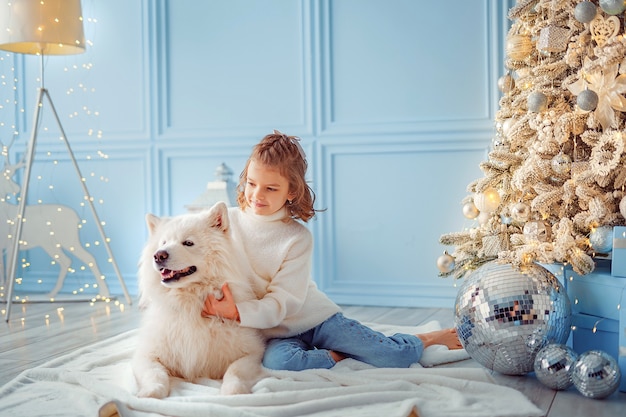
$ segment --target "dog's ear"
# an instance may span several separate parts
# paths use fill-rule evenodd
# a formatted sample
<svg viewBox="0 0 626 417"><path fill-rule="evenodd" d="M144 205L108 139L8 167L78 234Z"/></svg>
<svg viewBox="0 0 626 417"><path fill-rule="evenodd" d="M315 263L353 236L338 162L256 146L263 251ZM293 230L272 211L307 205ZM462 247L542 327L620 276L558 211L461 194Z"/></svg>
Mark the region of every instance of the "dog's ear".
<svg viewBox="0 0 626 417"><path fill-rule="evenodd" d="M225 232L227 231L229 227L228 208L224 202L218 202L209 210L208 219L208 224L212 227L214 227Z"/></svg>
<svg viewBox="0 0 626 417"><path fill-rule="evenodd" d="M149 231L151 234L161 222L161 218L153 214L149 213L145 216L146 223Z"/></svg>

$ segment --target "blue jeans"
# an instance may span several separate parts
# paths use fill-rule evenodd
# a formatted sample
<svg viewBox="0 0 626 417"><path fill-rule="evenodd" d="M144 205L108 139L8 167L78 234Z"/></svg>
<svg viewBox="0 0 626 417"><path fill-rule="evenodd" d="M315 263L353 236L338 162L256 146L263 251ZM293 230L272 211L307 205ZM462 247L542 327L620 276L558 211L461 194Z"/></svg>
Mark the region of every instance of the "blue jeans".
<svg viewBox="0 0 626 417"><path fill-rule="evenodd" d="M332 368L336 362L331 358L330 350L340 353L347 357L361 361L377 367L398 368L407 368L412 364L418 362L424 349L422 341L416 335L398 334L389 337L373 330L355 320L346 318L342 313L337 313L316 327L294 337L271 339L268 343L263 360L263 365L267 368L277 370L299 370L319 368Z"/></svg>

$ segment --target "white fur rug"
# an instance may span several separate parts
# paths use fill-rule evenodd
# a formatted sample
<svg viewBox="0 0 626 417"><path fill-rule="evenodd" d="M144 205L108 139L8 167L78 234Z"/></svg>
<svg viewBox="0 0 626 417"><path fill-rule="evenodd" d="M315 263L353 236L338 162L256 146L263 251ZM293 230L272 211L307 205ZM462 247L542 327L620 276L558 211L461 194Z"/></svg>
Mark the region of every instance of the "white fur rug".
<svg viewBox="0 0 626 417"><path fill-rule="evenodd" d="M438 368L425 368L417 364L409 369L378 369L354 360L344 360L331 370L287 371L275 372L255 385L253 395L219 396L220 381L208 379L193 383L174 378L171 396L163 400L138 398L133 395L134 383L129 364L137 333L133 330L56 359L41 366L25 371L0 389L0 416L25 416L136 417L159 416L194 417L198 416L243 417L294 417L298 416L317 417L406 417L415 411L420 417L525 416L542 416L542 412L518 391L494 384L485 369L472 367ZM423 362L427 366L469 358L465 351L449 351L441 346L426 349ZM438 323L432 322L424 326L412 327L369 325L385 333L417 333L439 329Z"/></svg>

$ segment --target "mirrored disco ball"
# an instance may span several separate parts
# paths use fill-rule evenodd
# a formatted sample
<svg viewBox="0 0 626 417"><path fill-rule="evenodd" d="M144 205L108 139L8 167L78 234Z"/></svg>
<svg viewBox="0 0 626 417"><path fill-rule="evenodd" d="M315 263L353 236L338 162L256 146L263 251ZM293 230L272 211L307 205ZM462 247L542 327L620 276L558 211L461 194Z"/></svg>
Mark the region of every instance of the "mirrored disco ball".
<svg viewBox="0 0 626 417"><path fill-rule="evenodd" d="M504 374L515 375L523 375L533 370L535 358L540 349L551 343L565 344L570 332L571 318L571 308L569 299L564 288L552 273L537 264L532 264L518 271L509 264L504 264L493 261L481 266L466 277L457 295L455 305L455 326L462 344L471 357L485 367Z"/></svg>
<svg viewBox="0 0 626 417"><path fill-rule="evenodd" d="M575 386L582 395L589 398L601 399L607 397L617 390L620 382L621 374L617 361L611 356L605 352L598 350L591 350L580 355L574 365L572 372L572 380Z"/></svg>
<svg viewBox="0 0 626 417"><path fill-rule="evenodd" d="M579 356L568 346L561 344L549 344L538 352L534 362L534 369L537 379L546 386L555 390L563 390L569 388L573 383L571 375L571 369Z"/></svg>

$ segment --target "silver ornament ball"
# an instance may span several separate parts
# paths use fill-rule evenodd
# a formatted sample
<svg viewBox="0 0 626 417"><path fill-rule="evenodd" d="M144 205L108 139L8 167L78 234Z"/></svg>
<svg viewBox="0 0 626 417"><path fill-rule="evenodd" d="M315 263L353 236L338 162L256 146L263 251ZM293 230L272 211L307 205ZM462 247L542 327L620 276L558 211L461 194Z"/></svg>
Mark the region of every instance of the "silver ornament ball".
<svg viewBox="0 0 626 417"><path fill-rule="evenodd" d="M531 264L518 270L507 264L492 261L481 266L466 277L457 295L455 302L455 326L463 347L472 358L485 367L504 374L515 375L526 374L534 369L534 361L537 354L543 347L551 343L565 344L570 332L571 318L571 308L569 299L564 288L552 273L537 264Z"/></svg>
<svg viewBox="0 0 626 417"><path fill-rule="evenodd" d="M577 104L580 109L584 111L591 111L595 110L598 104L599 99L597 94L592 90L588 89L581 91L577 98Z"/></svg>
<svg viewBox="0 0 626 417"><path fill-rule="evenodd" d="M571 370L578 356L570 347L562 344L549 344L540 350L537 355L534 362L534 369L537 379L544 385L555 390L563 390L569 388L573 383L571 376Z"/></svg>
<svg viewBox="0 0 626 417"><path fill-rule="evenodd" d="M625 219L626 217L626 196L622 198L619 204L619 209L621 214Z"/></svg>
<svg viewBox="0 0 626 417"><path fill-rule="evenodd" d="M529 94L527 98L527 106L529 111L534 112L540 112L546 109L548 101L547 96L543 93L539 91L536 91Z"/></svg>
<svg viewBox="0 0 626 417"><path fill-rule="evenodd" d="M508 141L502 136L498 135L492 139L492 148L495 150L503 150L507 149L508 145Z"/></svg>
<svg viewBox="0 0 626 417"><path fill-rule="evenodd" d="M573 383L580 393L586 397L590 398L601 399L608 397L616 391L619 385L621 376L620 369L616 360L605 352L598 350L591 350L580 355L574 364L571 373Z"/></svg>
<svg viewBox="0 0 626 417"><path fill-rule="evenodd" d="M626 9L626 5L624 0L600 0L599 3L600 8L606 13L610 15L617 15L623 13Z"/></svg>
<svg viewBox="0 0 626 417"><path fill-rule="evenodd" d="M582 23L588 23L592 21L595 17L597 13L597 9L594 3L590 1L584 1L578 4L577 4L574 10L574 16L576 20Z"/></svg>
<svg viewBox="0 0 626 417"><path fill-rule="evenodd" d="M551 165L554 172L558 174L567 174L571 171L572 160L569 155L562 153L558 153L551 161Z"/></svg>

